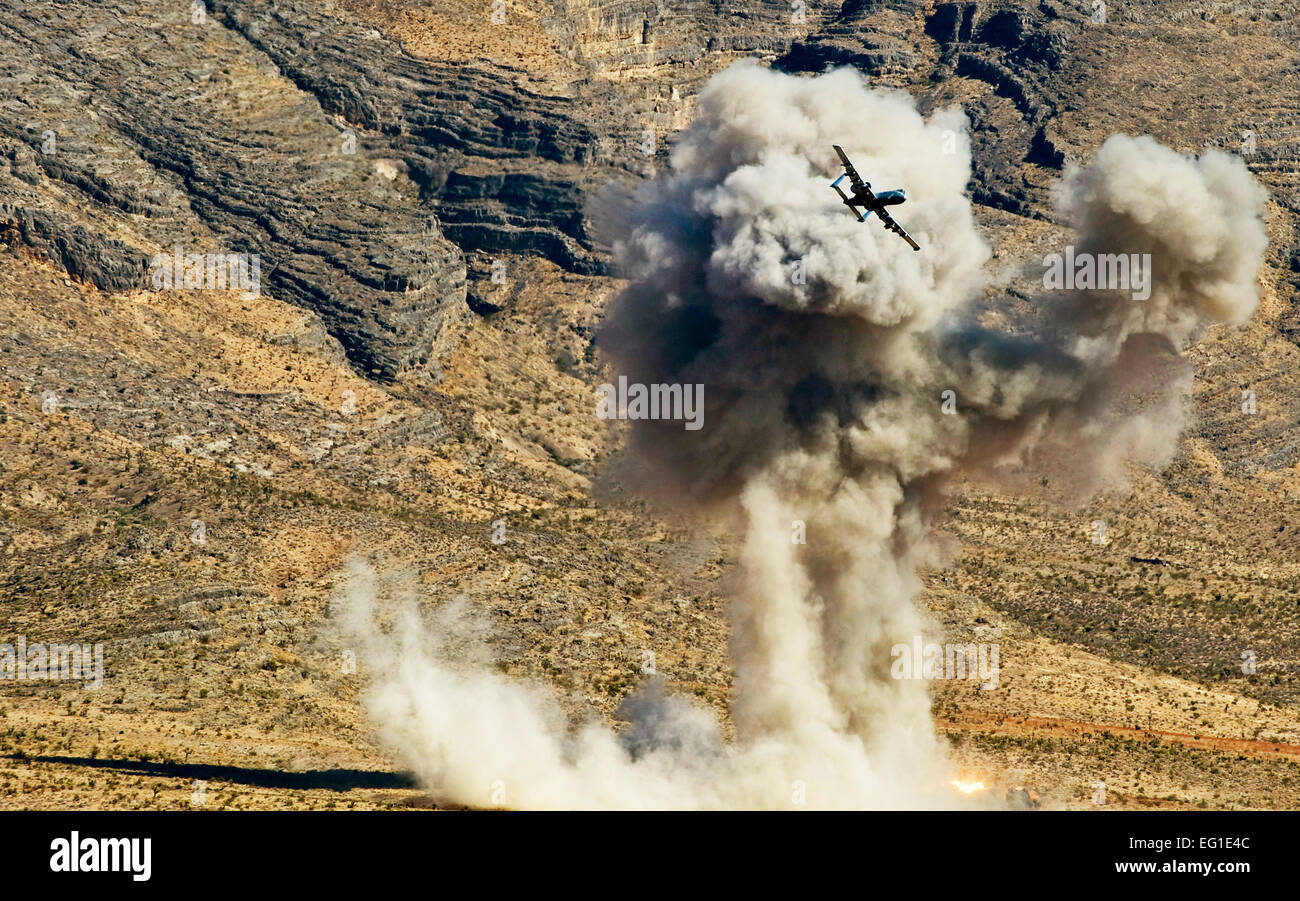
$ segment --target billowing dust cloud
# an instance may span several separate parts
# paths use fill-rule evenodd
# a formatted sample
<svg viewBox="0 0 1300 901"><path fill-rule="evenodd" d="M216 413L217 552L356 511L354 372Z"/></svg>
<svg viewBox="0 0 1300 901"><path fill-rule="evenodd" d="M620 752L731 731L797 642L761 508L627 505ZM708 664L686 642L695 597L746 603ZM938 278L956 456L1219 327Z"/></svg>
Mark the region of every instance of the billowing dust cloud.
<svg viewBox="0 0 1300 901"><path fill-rule="evenodd" d="M906 95L871 89L850 69L802 79L742 62L712 79L699 99L697 118L674 147L669 168L622 199L606 194L601 223L629 285L610 307L599 341L613 372L633 382L705 385L704 428L689 432L678 422L635 421L612 477L652 498L741 524L740 578L732 601L735 741L723 743L711 715L651 684L623 704L629 727L618 733L598 723L572 731L548 693L447 651L442 636L461 633L447 622L427 627L408 598L388 631L376 627L374 576L360 568L349 593L348 624L370 681L367 704L384 744L432 790L452 802L529 808L790 807L802 795L809 807L922 807L952 804L948 766L932 727L925 683L890 678L891 647L925 633L915 567L935 554L926 535L949 482L960 477L995 480L1003 487L1051 472L1077 498L1122 475L1126 461L1159 462L1171 453L1182 424L1191 372L1179 351L1203 326L1244 321L1256 306L1256 277L1265 244L1262 192L1240 162L1218 152L1188 159L1146 138L1112 137L1086 167L1066 173L1055 199L1081 253L1151 253L1152 293L1142 302L1121 291L1076 291L1041 297L1035 330L1010 336L979 327L969 306L983 291L989 254L964 193L971 172L964 117L956 110L923 118ZM909 202L893 211L924 249L916 254L873 219L860 225L826 186L838 170L831 144L842 144L874 188L906 187ZM807 543L791 540L799 522Z"/></svg>

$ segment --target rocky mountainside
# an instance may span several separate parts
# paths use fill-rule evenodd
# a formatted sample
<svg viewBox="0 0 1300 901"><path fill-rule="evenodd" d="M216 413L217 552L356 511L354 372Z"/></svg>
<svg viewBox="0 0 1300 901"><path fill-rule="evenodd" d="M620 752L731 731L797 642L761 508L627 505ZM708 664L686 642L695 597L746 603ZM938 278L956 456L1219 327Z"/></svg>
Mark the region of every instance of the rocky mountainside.
<svg viewBox="0 0 1300 901"><path fill-rule="evenodd" d="M985 316L997 324L1030 317L1042 256L1068 239L1051 206L1050 185L1114 132L1148 133L1185 152L1215 146L1238 152L1269 191L1269 252L1257 318L1196 348L1195 424L1171 467L1076 511L967 489L942 527L961 551L952 567L927 573L926 606L953 636L1001 636L1005 692L939 688L935 720L973 769L1039 788L1053 803L1086 806L1100 766L1119 806L1294 806L1300 802L1299 569L1293 519L1300 488L1300 124L1300 56L1294 3L1173 3L1032 2L584 0L259 0L187 4L124 0L0 1L0 546L0 621L32 640L104 641L110 676L99 693L51 683L0 684L0 804L7 806L191 806L194 780L211 782L207 804L236 807L431 806L375 745L332 633L334 599L350 556L374 558L432 605L462 593L489 616L500 669L551 682L573 712L612 716L652 647L668 686L727 717L730 686L722 594L736 557L727 535L633 502L599 479L620 438L591 417L592 391L604 376L592 339L618 278L586 212L593 191L662 165L706 78L743 56L798 74L849 64L931 110L959 104L970 119L975 164L969 189L995 257ZM258 255L257 291L175 291L155 283L157 256L184 253ZM1109 521L1115 541L1100 553L1085 540L1092 519ZM1265 661L1252 677L1235 666L1247 644ZM1244 389L1258 395L1259 415L1240 416Z"/></svg>

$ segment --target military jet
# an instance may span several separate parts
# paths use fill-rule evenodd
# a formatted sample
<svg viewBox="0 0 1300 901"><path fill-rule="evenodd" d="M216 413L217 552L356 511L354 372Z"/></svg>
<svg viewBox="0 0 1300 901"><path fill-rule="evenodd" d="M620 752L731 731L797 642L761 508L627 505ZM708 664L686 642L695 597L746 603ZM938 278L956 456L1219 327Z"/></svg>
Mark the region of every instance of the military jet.
<svg viewBox="0 0 1300 901"><path fill-rule="evenodd" d="M843 150L839 145L833 145L846 171L831 184L843 201L857 217L859 221L865 222L867 217L873 212L881 219L885 228L898 234L916 251L920 251L920 247L910 235L888 214L885 207L904 203L906 199L904 190L900 189L874 194L869 183L863 181ZM850 179L853 190L852 196L846 195L840 184L846 177ZM866 215L859 211L859 206L866 210Z"/></svg>

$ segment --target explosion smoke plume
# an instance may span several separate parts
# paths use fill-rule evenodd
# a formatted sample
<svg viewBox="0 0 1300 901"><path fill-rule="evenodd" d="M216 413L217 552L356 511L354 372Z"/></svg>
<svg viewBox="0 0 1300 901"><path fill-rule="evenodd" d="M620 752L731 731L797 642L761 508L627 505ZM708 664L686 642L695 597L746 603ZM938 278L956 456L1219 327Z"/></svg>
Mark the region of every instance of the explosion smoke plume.
<svg viewBox="0 0 1300 901"><path fill-rule="evenodd" d="M735 742L724 746L707 714L652 687L624 704L633 726L621 737L597 724L568 735L556 707L538 690L481 668L450 665L409 604L390 636L374 627L371 577L362 572L350 594L350 625L374 677L368 704L384 740L427 784L452 800L488 806L493 783L506 785L505 804L518 807L786 807L797 784L813 807L927 806L948 803L944 760L932 729L924 683L889 678L890 647L922 633L915 565L928 554L927 529L948 481L965 473L1014 483L1017 474L1069 470L1075 491L1092 491L1133 459L1157 463L1173 451L1191 373L1178 351L1204 324L1246 320L1256 304L1255 278L1265 244L1262 192L1240 162L1216 151L1191 160L1146 138L1112 137L1087 167L1067 172L1056 197L1082 251L1152 254L1153 295L1139 304L1124 292L1077 292L1042 298L1039 334L1011 336L977 327L967 307L982 291L989 254L964 193L971 167L963 115L947 110L924 120L906 95L872 90L851 69L800 79L744 62L713 78L699 98L698 115L672 152L670 169L601 220L629 283L610 309L599 341L615 372L641 383L705 384L705 428L686 432L678 422L635 421L616 478L659 500L742 517L741 585L732 604ZM910 202L898 213L925 250L914 254L873 221L860 225L825 187L837 168L831 143L844 144L860 170L882 186L906 186ZM807 545L790 541L795 520L806 523ZM956 414L940 410L945 389L956 392Z"/></svg>

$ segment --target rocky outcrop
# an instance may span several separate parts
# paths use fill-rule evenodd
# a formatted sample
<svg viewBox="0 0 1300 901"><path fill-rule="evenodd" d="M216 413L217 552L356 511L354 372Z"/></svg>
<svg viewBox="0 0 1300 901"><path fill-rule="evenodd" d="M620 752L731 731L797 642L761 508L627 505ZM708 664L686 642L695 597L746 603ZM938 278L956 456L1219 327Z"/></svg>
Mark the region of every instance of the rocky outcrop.
<svg viewBox="0 0 1300 901"><path fill-rule="evenodd" d="M787 53L777 61L777 66L787 71L804 72L820 72L829 67L852 66L870 74L913 68L918 63L912 42L897 29L902 17L911 17L921 5L920 0L847 0L837 14L805 39L794 42ZM882 11L888 11L899 15L875 16Z"/></svg>
<svg viewBox="0 0 1300 901"><path fill-rule="evenodd" d="M1078 58L1087 16L1045 0L1035 5L1007 0L849 0L825 4L764 0L742 7L687 0L658 4L620 0L557 1L540 21L562 50L569 75L542 91L529 73L481 59L454 63L408 54L397 40L316 0L212 0L203 13L165 2L31 5L0 0L0 236L61 265L70 275L114 292L147 284L149 256L174 248L259 255L263 289L316 312L361 372L386 379L436 363L451 318L492 305L466 289L465 255L540 255L577 274L603 274L609 265L584 216L584 199L596 186L662 163L673 134L688 119L691 97L706 77L736 56L758 54L789 71L816 72L843 64L862 69L879 82L909 89L926 104L961 102L972 120L974 200L1021 216L1045 215L1049 177L1073 155L1058 126L1058 113L1078 100L1070 91L1092 62ZM987 84L988 90L949 91L954 82Z"/></svg>
<svg viewBox="0 0 1300 901"><path fill-rule="evenodd" d="M584 229L581 213L584 185L598 174L594 164L597 142L610 127L593 128L576 117L572 98L542 96L515 85L517 72L485 65L448 64L411 57L398 44L361 25L332 18L315 3L214 3L213 14L267 55L294 84L360 134L363 151L398 155L420 190L421 201L435 212L446 234L463 249L539 254L573 271L592 275L605 269Z"/></svg>
<svg viewBox="0 0 1300 901"><path fill-rule="evenodd" d="M139 287L143 278L144 260L128 245L88 230L52 212L29 209L0 202L0 241L12 248L23 248L62 267L72 276L107 291L128 291Z"/></svg>
<svg viewBox="0 0 1300 901"><path fill-rule="evenodd" d="M170 3L24 4L5 0L0 18L0 136L12 161L33 154L40 167L38 188L17 167L0 188L0 197L11 206L12 234L35 249L47 248L71 272L111 291L146 285L143 262L161 249L258 255L262 289L317 312L358 369L378 378L393 378L400 370L428 365L445 318L464 311L464 263L458 248L441 234L416 185L366 153L351 153L345 138L313 99L285 80L265 55L214 17L193 15L189 7Z"/></svg>
<svg viewBox="0 0 1300 901"><path fill-rule="evenodd" d="M684 70L711 54L741 53L775 55L787 51L792 42L816 28L830 10L818 0L755 0L741 4L721 4L707 0L669 0L655 4L641 0L553 0L555 11L545 22L547 29L593 73L623 77L634 71L641 76L654 73L665 79L689 83L699 76Z"/></svg>

